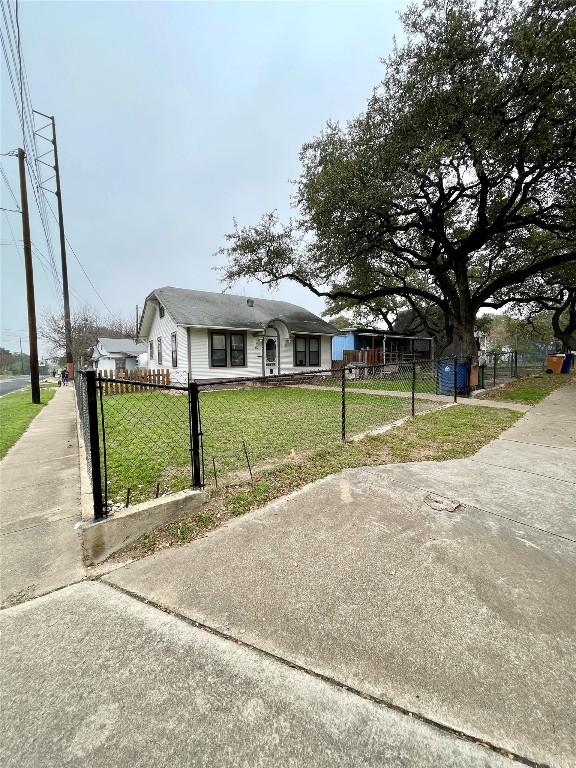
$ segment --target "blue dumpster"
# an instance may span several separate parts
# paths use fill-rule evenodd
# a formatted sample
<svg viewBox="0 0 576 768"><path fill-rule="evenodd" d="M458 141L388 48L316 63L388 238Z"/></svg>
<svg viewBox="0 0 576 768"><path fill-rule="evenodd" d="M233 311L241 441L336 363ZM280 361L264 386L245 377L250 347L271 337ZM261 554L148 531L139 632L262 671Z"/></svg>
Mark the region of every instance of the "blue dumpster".
<svg viewBox="0 0 576 768"><path fill-rule="evenodd" d="M438 383L439 393L445 395L454 394L454 361L450 360L438 362ZM467 362L463 361L456 362L456 385L457 391L466 394L468 389L469 373L469 366Z"/></svg>

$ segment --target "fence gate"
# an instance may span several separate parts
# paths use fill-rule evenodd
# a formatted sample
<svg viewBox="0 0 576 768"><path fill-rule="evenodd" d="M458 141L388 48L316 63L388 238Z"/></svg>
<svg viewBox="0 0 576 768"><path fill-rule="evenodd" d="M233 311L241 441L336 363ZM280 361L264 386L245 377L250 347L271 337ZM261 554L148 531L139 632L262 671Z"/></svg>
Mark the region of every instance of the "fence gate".
<svg viewBox="0 0 576 768"><path fill-rule="evenodd" d="M76 384L78 409L84 440L87 465L91 483L95 519L102 519L114 510L157 497L162 494L193 488L201 488L204 484L202 438L197 384L193 383L183 386L139 380L135 381L98 376L96 370L77 373Z"/></svg>

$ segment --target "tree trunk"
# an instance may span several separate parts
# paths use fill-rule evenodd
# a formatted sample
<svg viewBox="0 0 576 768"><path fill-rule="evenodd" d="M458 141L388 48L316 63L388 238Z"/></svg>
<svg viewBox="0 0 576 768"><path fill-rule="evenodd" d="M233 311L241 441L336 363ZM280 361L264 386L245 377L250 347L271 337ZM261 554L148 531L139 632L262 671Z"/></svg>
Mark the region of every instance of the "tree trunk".
<svg viewBox="0 0 576 768"><path fill-rule="evenodd" d="M569 290L567 300L562 306L555 310L552 316L552 325L555 337L562 342L564 353L571 351L571 347L576 346L576 288ZM564 321L564 326L561 325Z"/></svg>
<svg viewBox="0 0 576 768"><path fill-rule="evenodd" d="M478 353L476 339L474 335L474 318L472 314L464 321L454 322L454 328L455 334L460 341L460 347L459 354L461 357L477 359Z"/></svg>
<svg viewBox="0 0 576 768"><path fill-rule="evenodd" d="M452 298L452 310L455 316L454 321L454 331L460 342L459 356L476 360L478 355L474 329L477 309L473 305L470 291L467 261L461 261L455 264L455 272L457 295Z"/></svg>

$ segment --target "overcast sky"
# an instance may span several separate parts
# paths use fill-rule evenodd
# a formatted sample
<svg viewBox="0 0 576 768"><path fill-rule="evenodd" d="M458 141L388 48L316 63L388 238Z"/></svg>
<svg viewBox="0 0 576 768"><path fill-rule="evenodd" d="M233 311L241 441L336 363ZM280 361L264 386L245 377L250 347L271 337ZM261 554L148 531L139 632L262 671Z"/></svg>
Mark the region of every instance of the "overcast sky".
<svg viewBox="0 0 576 768"><path fill-rule="evenodd" d="M239 224L254 224L264 212L276 208L284 218L288 214L292 180L299 175L298 151L303 143L319 133L328 119L347 120L363 110L373 88L383 76L380 60L390 52L394 35L400 35L398 12L407 2L391 0L384 2L253 3L233 2L21 2L20 29L33 107L57 117L66 234L101 296L114 313L132 316L151 289L166 285L220 292L216 253L236 218ZM20 334L27 350L27 321L22 251L13 245L9 219L16 239L22 239L20 216L2 212L2 345L16 350ZM22 144L16 109L2 60L2 153ZM70 253L69 266L73 305L84 303L106 312ZM59 307L55 285L39 261L35 260L37 314ZM324 303L305 290L286 282L274 297L293 301L320 313ZM16 192L18 185L16 158L2 157L2 165ZM32 219L32 239L43 254L47 246L37 217ZM269 295L258 285L238 285L234 291L258 297ZM2 180L2 207L14 207L7 188ZM59 260L57 232L53 230L55 253Z"/></svg>

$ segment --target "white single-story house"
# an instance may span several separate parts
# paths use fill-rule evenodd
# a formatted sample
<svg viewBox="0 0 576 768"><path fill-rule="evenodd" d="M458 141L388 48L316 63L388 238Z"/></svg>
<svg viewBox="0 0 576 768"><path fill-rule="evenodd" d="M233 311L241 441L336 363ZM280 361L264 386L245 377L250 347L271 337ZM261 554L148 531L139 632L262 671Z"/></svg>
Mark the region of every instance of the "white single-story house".
<svg viewBox="0 0 576 768"><path fill-rule="evenodd" d="M331 338L338 332L336 328L302 307L287 302L227 294L167 287L153 290L146 299L140 320L139 339L146 339L148 354L148 368L172 368L172 380L215 380L224 378L269 376L331 368Z"/></svg>
<svg viewBox="0 0 576 768"><path fill-rule="evenodd" d="M98 339L93 349L91 359L92 367L96 370L104 370L108 371L119 370L131 370L137 368L147 368L147 347L145 343L137 342L129 338L107 338L103 337Z"/></svg>

